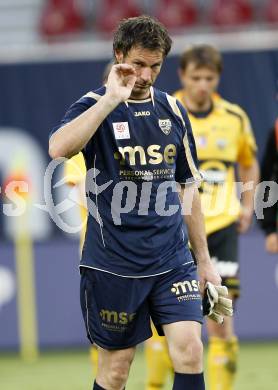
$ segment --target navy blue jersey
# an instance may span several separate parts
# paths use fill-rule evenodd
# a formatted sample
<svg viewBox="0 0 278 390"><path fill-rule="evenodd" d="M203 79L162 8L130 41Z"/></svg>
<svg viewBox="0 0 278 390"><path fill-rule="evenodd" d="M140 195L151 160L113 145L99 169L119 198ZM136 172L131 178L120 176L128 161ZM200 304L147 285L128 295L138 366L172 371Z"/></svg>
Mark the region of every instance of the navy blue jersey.
<svg viewBox="0 0 278 390"><path fill-rule="evenodd" d="M123 276L142 277L160 274L192 261L188 245L187 235L181 212L176 182L181 183L200 180L197 164L196 149L189 120L183 107L172 96L151 87L151 98L139 101L129 100L120 104L105 119L83 150L87 171L86 186L88 210L89 210L86 236L82 254L81 265ZM105 92L105 86L94 92L90 92L72 105L61 123L56 129L69 122L94 105Z"/></svg>

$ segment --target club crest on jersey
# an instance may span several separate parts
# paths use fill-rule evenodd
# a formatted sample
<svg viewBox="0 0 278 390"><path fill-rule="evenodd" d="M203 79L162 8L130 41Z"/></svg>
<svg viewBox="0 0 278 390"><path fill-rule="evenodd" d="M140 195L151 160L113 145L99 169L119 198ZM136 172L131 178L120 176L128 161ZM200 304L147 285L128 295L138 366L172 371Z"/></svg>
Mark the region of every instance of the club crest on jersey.
<svg viewBox="0 0 278 390"><path fill-rule="evenodd" d="M171 133L172 124L170 119L159 119L158 121L160 129L162 130L164 134L169 135L170 131Z"/></svg>
<svg viewBox="0 0 278 390"><path fill-rule="evenodd" d="M116 122L114 123L113 124L113 128L115 136L115 139L119 140L124 139L130 139L130 134L129 129L128 122Z"/></svg>

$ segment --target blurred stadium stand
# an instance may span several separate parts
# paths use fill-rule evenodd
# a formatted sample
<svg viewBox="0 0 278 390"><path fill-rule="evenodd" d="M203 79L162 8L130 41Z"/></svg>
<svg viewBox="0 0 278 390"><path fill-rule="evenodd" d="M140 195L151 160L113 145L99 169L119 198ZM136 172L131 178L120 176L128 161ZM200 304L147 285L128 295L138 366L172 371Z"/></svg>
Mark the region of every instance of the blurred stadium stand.
<svg viewBox="0 0 278 390"><path fill-rule="evenodd" d="M43 10L40 26L41 32L44 36L48 37L57 36L69 33L74 33L79 32L85 29L85 19L82 14L80 9L78 8L76 0L48 0L48 1Z"/></svg>
<svg viewBox="0 0 278 390"><path fill-rule="evenodd" d="M278 0L155 0L151 2L144 0L6 0L0 0L0 45L7 44L7 45L24 43L29 44L39 41L52 41L68 39L83 39L92 35L96 37L111 35L118 21L123 18L145 13L155 16L165 24L172 32L179 33L191 31L195 32L217 30L221 29L232 30L235 26L239 29L257 29L259 24L261 28L274 27L278 26Z"/></svg>
<svg viewBox="0 0 278 390"><path fill-rule="evenodd" d="M191 0L186 0L182 1L176 0L162 0L156 2L156 8L154 11L154 16L158 18L167 28L173 30L182 29L188 27L196 26L198 19L198 10L195 2Z"/></svg>
<svg viewBox="0 0 278 390"><path fill-rule="evenodd" d="M265 9L265 13L266 19L269 23L274 23L278 24L278 0L269 0Z"/></svg>
<svg viewBox="0 0 278 390"><path fill-rule="evenodd" d="M217 26L221 26L226 28L229 26L234 26L250 24L253 20L254 12L252 4L250 0L232 0L234 1L226 0L213 0L211 5L210 14L210 19L213 24Z"/></svg>
<svg viewBox="0 0 278 390"><path fill-rule="evenodd" d="M118 21L124 18L134 17L140 15L142 12L140 8L135 1L117 0L102 0L102 4L99 11L97 15L96 28L101 32L110 34L114 31L118 23Z"/></svg>
<svg viewBox="0 0 278 390"><path fill-rule="evenodd" d="M233 26L253 28L256 23L267 24L277 23L277 0L212 0L208 1L200 0L156 0L152 2L133 0L105 0L101 1L97 0L93 1L85 0L46 0L46 4L43 9L42 24L41 30L44 37L55 35L55 30L58 37L62 33L83 32L92 32L106 34L111 34L118 20L125 17L135 16L142 13L146 13L155 16L164 23L167 27L173 31L182 31L190 29L201 29L205 27L209 29L220 28L230 29ZM88 10L88 3L90 3L93 12L88 12L84 10ZM49 29L44 27L49 25L53 26ZM83 10L83 15L83 20L81 15Z"/></svg>

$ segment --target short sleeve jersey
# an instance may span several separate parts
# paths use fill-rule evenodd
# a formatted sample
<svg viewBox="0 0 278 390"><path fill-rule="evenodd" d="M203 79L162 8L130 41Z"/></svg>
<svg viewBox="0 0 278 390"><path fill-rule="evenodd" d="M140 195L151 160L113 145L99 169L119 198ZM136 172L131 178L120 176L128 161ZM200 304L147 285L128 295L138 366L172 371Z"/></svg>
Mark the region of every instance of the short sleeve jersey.
<svg viewBox="0 0 278 390"><path fill-rule="evenodd" d="M213 102L212 109L206 113L188 113L191 122L196 143L199 162L199 168L203 175L203 181L201 189L201 199L205 217L206 232L209 234L225 227L237 220L240 212L240 204L237 195L235 168L238 163L244 167L249 167L254 163L257 148L255 139L248 116L238 105L230 103L217 94L213 95ZM183 90L175 92L174 96L183 104Z"/></svg>
<svg viewBox="0 0 278 390"><path fill-rule="evenodd" d="M193 261L188 247L188 240L180 205L177 183L187 183L191 181L199 181L201 177L197 168L197 158L195 144L189 120L184 108L174 97L151 87L151 98L139 101L129 100L120 104L107 116L83 150L87 171L86 186L88 213L87 231L80 265L127 277L145 277L164 273ZM88 93L70 107L61 123L54 131L74 119L95 104L105 92L105 86L98 90Z"/></svg>

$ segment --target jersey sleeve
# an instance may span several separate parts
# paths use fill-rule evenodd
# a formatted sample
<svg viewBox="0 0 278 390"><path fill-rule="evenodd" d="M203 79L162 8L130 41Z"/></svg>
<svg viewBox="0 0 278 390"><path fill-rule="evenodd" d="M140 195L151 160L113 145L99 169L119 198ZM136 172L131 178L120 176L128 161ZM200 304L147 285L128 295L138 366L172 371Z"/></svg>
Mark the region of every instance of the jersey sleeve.
<svg viewBox="0 0 278 390"><path fill-rule="evenodd" d="M84 112L89 108L97 102L90 98L86 95L82 97L77 101L70 106L60 123L53 128L50 133L50 136L54 133L60 128L62 127L76 118Z"/></svg>
<svg viewBox="0 0 278 390"><path fill-rule="evenodd" d="M257 148L256 142L251 125L250 121L248 117L244 111L242 111L242 127L239 141L238 158L238 163L244 167L248 167L252 165L255 159Z"/></svg>
<svg viewBox="0 0 278 390"><path fill-rule="evenodd" d="M183 127L182 143L178 153L176 167L176 173L175 177L176 181L182 184L193 182L199 182L203 179L198 169L198 164L199 166L197 155L196 147L194 138L189 118L183 106L177 101L176 103L178 109L177 114L179 114Z"/></svg>
<svg viewBox="0 0 278 390"><path fill-rule="evenodd" d="M58 125L54 127L50 133L49 137L50 137L59 129L79 116L88 109L95 104L100 96L92 92L89 92L77 101L71 105L66 113L63 118ZM86 156L87 144L82 151L82 152L85 158Z"/></svg>

